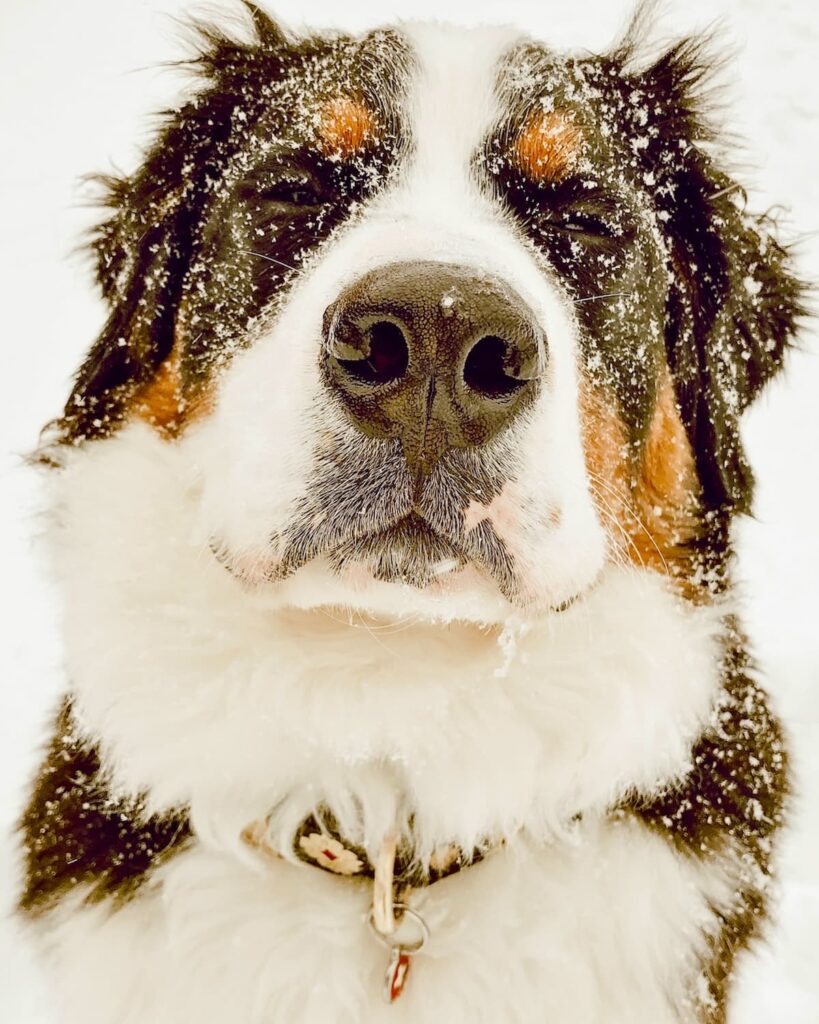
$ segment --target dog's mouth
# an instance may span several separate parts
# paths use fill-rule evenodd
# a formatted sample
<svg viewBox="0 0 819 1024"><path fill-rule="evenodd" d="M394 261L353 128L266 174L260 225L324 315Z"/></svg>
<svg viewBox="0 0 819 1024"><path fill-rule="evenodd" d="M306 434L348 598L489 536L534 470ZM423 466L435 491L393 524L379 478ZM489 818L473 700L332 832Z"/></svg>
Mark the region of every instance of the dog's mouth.
<svg viewBox="0 0 819 1024"><path fill-rule="evenodd" d="M319 562L336 577L355 590L368 581L404 585L429 594L462 593L477 584L479 579L494 585L501 597L515 607L529 607L534 603L516 569L514 559L490 522L482 521L463 529L458 537L438 529L417 511L410 511L390 524L360 531L330 544L304 543L304 536L279 546L280 556L274 559L270 551L254 557L238 557L212 541L212 552L224 567L245 585L255 586L283 582L314 562ZM582 590L539 607L541 611L563 612L582 597Z"/></svg>
<svg viewBox="0 0 819 1024"><path fill-rule="evenodd" d="M299 531L288 537L273 538L267 551L253 555L240 555L213 540L210 549L223 566L244 584L257 585L283 582L311 563L320 560L334 575L354 584L366 579L408 585L421 590L445 588L448 580L470 567L495 584L505 598L513 602L521 595L514 564L505 544L487 521L469 529L447 530L434 525L419 511L412 510L383 525L370 522L351 529L322 536L322 530L307 533Z"/></svg>
<svg viewBox="0 0 819 1024"><path fill-rule="evenodd" d="M465 567L469 562L468 556L460 546L432 528L426 520L416 513L410 513L395 524L384 529L343 543L329 554L330 565L335 572L343 574L352 566L357 570L365 569L375 580L404 583L419 588L424 588L444 579L449 574Z"/></svg>

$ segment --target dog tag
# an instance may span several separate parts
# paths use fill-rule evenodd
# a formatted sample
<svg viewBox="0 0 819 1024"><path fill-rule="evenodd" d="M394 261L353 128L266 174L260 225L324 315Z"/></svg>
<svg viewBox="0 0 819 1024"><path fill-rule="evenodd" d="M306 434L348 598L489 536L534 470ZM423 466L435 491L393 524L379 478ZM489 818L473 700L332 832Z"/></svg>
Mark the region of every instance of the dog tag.
<svg viewBox="0 0 819 1024"><path fill-rule="evenodd" d="M387 948L389 955L383 990L385 1001L391 1004L397 1000L404 990L411 965L412 957L424 947L429 937L429 931L425 922L417 912L404 903L396 903L392 909L399 912L401 920L396 931L400 931L408 925L411 932L413 927L417 936L415 941L403 931L402 935L394 934L386 935L378 930L375 923L375 908L371 908L367 919L371 929L378 942Z"/></svg>
<svg viewBox="0 0 819 1024"><path fill-rule="evenodd" d="M411 964L411 955L399 946L391 950L389 961L386 973L384 994L387 1002L392 1003L396 1001L404 990Z"/></svg>

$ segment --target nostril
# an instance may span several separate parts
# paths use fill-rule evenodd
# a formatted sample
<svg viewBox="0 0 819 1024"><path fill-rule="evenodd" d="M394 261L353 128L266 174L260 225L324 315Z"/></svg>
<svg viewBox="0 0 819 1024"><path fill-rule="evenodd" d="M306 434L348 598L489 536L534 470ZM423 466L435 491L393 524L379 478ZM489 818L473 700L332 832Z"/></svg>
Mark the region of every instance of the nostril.
<svg viewBox="0 0 819 1024"><path fill-rule="evenodd" d="M463 378L468 388L486 397L496 399L510 396L524 386L528 381L510 374L508 343L497 336L485 336L476 343L467 355L463 370Z"/></svg>
<svg viewBox="0 0 819 1024"><path fill-rule="evenodd" d="M347 359L337 358L338 364L349 374L360 381L373 384L385 384L402 377L407 369L409 361L409 352L406 340L400 327L389 321L377 321L367 328L365 338L367 351L362 351L359 358Z"/></svg>

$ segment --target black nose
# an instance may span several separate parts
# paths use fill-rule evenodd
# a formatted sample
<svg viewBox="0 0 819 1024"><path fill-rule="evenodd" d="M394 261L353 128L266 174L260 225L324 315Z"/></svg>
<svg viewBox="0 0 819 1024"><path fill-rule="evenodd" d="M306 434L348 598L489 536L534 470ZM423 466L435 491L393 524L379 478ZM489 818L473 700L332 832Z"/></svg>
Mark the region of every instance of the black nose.
<svg viewBox="0 0 819 1024"><path fill-rule="evenodd" d="M400 439L408 462L414 468L429 469L447 449L482 446L492 439L528 405L535 395L546 364L546 338L523 299L501 280L467 268L433 262L395 263L367 274L345 290L325 312L322 368L325 381L342 401L353 423L368 437Z"/></svg>

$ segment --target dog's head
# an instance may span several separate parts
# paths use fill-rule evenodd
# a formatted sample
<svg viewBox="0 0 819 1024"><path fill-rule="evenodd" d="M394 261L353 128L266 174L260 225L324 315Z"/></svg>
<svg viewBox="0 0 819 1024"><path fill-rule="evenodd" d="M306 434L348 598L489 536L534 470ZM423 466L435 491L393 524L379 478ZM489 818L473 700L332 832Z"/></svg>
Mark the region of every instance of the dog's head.
<svg viewBox="0 0 819 1024"><path fill-rule="evenodd" d="M780 365L799 310L799 288L766 221L745 214L741 190L716 164L696 96L706 69L697 42L685 41L642 67L630 41L603 57L564 57L498 29L464 32L424 27L294 42L250 5L254 34L243 42L209 31L199 63L206 84L168 122L136 175L109 183L112 215L95 236L99 278L111 311L105 328L82 367L60 424L60 442L76 445L112 434L130 420L144 419L171 444L186 445L197 467L204 546L249 588L295 606L348 605L386 613L411 609L486 622L509 614L510 607L541 612L561 608L589 589L609 561L629 561L672 575L692 594L720 585L730 516L750 504L751 480L737 432L740 414Z"/></svg>

